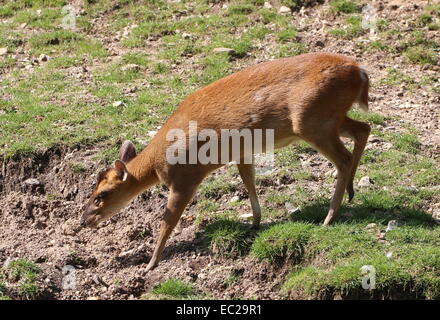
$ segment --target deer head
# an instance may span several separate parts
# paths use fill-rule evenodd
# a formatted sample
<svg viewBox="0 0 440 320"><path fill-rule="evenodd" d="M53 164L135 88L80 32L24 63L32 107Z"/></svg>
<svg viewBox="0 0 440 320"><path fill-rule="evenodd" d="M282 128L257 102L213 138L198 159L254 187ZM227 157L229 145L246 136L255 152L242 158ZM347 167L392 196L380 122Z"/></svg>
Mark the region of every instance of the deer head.
<svg viewBox="0 0 440 320"><path fill-rule="evenodd" d="M101 222L109 219L121 210L136 194L133 190L132 185L136 184L135 178L128 171L126 164L136 156L136 151L134 145L129 141L125 141L121 147L119 155L119 159L114 162L114 166L106 169L102 171L98 174L95 188L85 206L83 215L80 222L81 226L95 228Z"/></svg>

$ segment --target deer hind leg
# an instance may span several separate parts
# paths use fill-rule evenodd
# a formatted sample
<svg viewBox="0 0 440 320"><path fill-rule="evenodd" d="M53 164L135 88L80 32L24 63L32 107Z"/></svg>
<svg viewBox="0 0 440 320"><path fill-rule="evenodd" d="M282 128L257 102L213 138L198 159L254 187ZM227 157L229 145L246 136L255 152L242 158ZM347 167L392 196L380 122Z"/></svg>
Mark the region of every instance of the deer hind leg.
<svg viewBox="0 0 440 320"><path fill-rule="evenodd" d="M349 196L349 202L353 199L354 195L354 191L353 182L355 174L359 164L359 162L364 150L371 130L371 127L366 123L354 120L346 117L340 129L340 135L344 137L350 138L354 141L353 156L353 161L346 190Z"/></svg>
<svg viewBox="0 0 440 320"><path fill-rule="evenodd" d="M324 222L324 226L330 224L335 218L340 207L343 197L346 188L349 180L353 156L345 147L336 132L326 133L322 132L319 136L315 136L313 139L305 140L311 143L312 146L334 164L337 169L338 173L337 181L334 193L331 201L329 210Z"/></svg>
<svg viewBox="0 0 440 320"><path fill-rule="evenodd" d="M261 218L261 210L258 199L255 187L255 169L253 164L237 164L238 170L248 192L251 204L253 215L253 228L258 229L260 224Z"/></svg>
<svg viewBox="0 0 440 320"><path fill-rule="evenodd" d="M171 188L169 195L165 213L161 222L159 238L156 245L153 255L145 271L151 270L156 267L159 262L167 240L171 234L174 228L178 222L185 208L192 198L195 192L197 185L192 187L180 188L178 190Z"/></svg>

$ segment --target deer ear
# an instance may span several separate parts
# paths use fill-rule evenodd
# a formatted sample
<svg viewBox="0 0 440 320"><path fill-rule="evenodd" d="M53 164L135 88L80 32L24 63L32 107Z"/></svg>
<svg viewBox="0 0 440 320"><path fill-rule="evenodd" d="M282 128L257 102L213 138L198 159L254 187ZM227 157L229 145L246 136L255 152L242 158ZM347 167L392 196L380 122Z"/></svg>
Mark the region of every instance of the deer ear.
<svg viewBox="0 0 440 320"><path fill-rule="evenodd" d="M127 163L135 157L136 157L136 151L135 147L131 141L127 140L125 140L120 149L119 155L119 159L123 162Z"/></svg>
<svg viewBox="0 0 440 320"><path fill-rule="evenodd" d="M124 162L120 160L116 160L114 164L115 169L117 170L118 174L122 181L126 181L128 177L128 171Z"/></svg>

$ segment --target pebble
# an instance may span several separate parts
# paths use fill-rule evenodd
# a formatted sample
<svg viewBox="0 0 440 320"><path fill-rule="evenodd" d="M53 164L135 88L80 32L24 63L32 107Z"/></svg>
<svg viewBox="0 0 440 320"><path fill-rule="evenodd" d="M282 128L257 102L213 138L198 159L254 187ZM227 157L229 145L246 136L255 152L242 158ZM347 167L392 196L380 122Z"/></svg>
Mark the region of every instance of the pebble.
<svg viewBox="0 0 440 320"><path fill-rule="evenodd" d="M251 213L245 213L247 214L243 214L239 216L241 219L247 220L251 220L253 218L253 214Z"/></svg>
<svg viewBox="0 0 440 320"><path fill-rule="evenodd" d="M269 9L273 8L273 7L270 2L264 2L263 8L264 7L265 9Z"/></svg>
<svg viewBox="0 0 440 320"><path fill-rule="evenodd" d="M44 62L45 62L49 60L49 57L48 56L44 54L40 54L39 58L38 59L39 61Z"/></svg>
<svg viewBox="0 0 440 320"><path fill-rule="evenodd" d="M371 185L372 183L372 182L368 176L363 176L365 177L362 177L358 183L358 186L361 187L366 187Z"/></svg>
<svg viewBox="0 0 440 320"><path fill-rule="evenodd" d="M3 265L3 268L7 268L9 265L13 260L11 257L8 257L5 261Z"/></svg>
<svg viewBox="0 0 440 320"><path fill-rule="evenodd" d="M399 226L399 222L396 220L390 220L388 223L387 227L385 231L388 232L395 229Z"/></svg>
<svg viewBox="0 0 440 320"><path fill-rule="evenodd" d="M193 36L191 34L184 32L183 34L182 32L182 37L185 39L189 39Z"/></svg>
<svg viewBox="0 0 440 320"><path fill-rule="evenodd" d="M290 202L286 202L285 205L286 210L291 214L295 214L300 213L300 208L298 207L294 207Z"/></svg>
<svg viewBox="0 0 440 320"><path fill-rule="evenodd" d="M4 48L0 48L0 56L6 55L8 50L5 46Z"/></svg>
<svg viewBox="0 0 440 320"><path fill-rule="evenodd" d="M28 185L34 186L41 185L41 182L38 180L34 178L30 178L24 181L24 183Z"/></svg>
<svg viewBox="0 0 440 320"><path fill-rule="evenodd" d="M215 53L227 53L231 55L235 53L235 50L230 48L214 48L213 51Z"/></svg>
<svg viewBox="0 0 440 320"><path fill-rule="evenodd" d="M281 6L279 10L279 13L282 14L289 14L291 13L291 9L290 8L285 6Z"/></svg>
<svg viewBox="0 0 440 320"><path fill-rule="evenodd" d="M367 229L371 230L372 229L376 228L377 226L377 224L375 223L371 223L367 225L366 228Z"/></svg>
<svg viewBox="0 0 440 320"><path fill-rule="evenodd" d="M237 196L233 196L230 200L230 203L238 202L240 199L240 197L236 195Z"/></svg>
<svg viewBox="0 0 440 320"><path fill-rule="evenodd" d="M140 66L136 64L128 64L124 66L121 69L121 71L127 72L128 71L132 72L136 72L140 71Z"/></svg>
<svg viewBox="0 0 440 320"><path fill-rule="evenodd" d="M123 105L124 103L121 101L116 101L111 105L114 107L118 107Z"/></svg>
<svg viewBox="0 0 440 320"><path fill-rule="evenodd" d="M417 192L417 188L414 186L409 186L404 188L406 189L406 190L414 193Z"/></svg>

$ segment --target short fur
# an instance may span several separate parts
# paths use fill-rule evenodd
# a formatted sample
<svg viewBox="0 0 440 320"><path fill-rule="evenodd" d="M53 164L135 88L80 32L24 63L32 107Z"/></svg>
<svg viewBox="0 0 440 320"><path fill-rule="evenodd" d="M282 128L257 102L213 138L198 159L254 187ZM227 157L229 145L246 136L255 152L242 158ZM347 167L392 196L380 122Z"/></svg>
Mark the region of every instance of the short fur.
<svg viewBox="0 0 440 320"><path fill-rule="evenodd" d="M312 53L281 59L255 65L216 81L192 94L183 101L144 150L134 157L131 143L124 143L120 155L121 163L105 172L105 178L100 180L87 206L82 220L85 225L93 226L110 217L127 204L132 198L152 185L162 182L169 187L170 191L156 248L147 269L155 268L160 259L165 243L200 183L211 172L223 165L217 164L182 164L170 165L166 160L166 151L172 142L166 141L167 132L172 129L181 129L187 133L189 121L197 121L198 129L215 129L219 134L221 129L275 129L275 147L283 147L297 140L304 140L329 159L338 170L338 177L334 194L324 224L330 224L335 218L346 189L350 201L354 196L353 179L370 132L370 125L347 118L347 113L354 103L358 103L363 109L368 110L369 79L367 74L355 60L341 55L326 53ZM261 212L255 188L254 165L238 164L238 170L249 193L254 217L253 226L259 227ZM339 139L340 135L354 140L354 148L351 154ZM120 175L127 172L127 179L123 182Z"/></svg>

